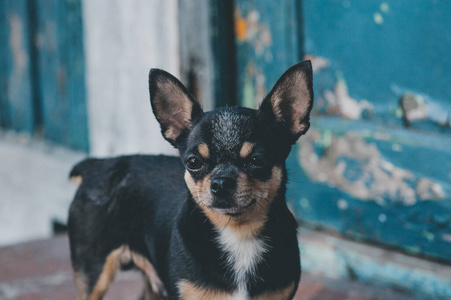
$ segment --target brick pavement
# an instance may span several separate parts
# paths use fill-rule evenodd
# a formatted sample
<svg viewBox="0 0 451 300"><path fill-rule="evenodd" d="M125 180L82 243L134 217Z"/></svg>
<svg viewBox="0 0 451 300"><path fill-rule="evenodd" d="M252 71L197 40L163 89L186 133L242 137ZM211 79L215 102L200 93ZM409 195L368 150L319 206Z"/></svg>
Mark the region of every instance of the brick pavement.
<svg viewBox="0 0 451 300"><path fill-rule="evenodd" d="M72 275L69 258L68 240L66 235L61 235L49 239L30 242L8 247L0 248L0 299L31 300L76 299L76 290L72 280ZM392 299L401 300L414 298L401 292L357 282L327 278L317 275L304 273L295 300L347 300ZM142 280L138 272L129 271L120 273L105 298L106 300L138 299L141 290Z"/></svg>

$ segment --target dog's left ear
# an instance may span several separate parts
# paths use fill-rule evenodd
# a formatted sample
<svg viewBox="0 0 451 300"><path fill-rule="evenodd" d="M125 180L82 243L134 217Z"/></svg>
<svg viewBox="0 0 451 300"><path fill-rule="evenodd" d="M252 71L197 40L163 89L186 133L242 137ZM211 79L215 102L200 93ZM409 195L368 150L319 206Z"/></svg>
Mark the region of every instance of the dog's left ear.
<svg viewBox="0 0 451 300"><path fill-rule="evenodd" d="M266 122L275 122L276 127L282 130L289 137L290 142L294 144L301 135L307 132L310 126L309 117L313 104L313 81L312 66L310 61L303 61L291 67L282 75L273 88L263 101L258 111L259 116Z"/></svg>
<svg viewBox="0 0 451 300"><path fill-rule="evenodd" d="M200 105L196 99L191 95L181 82L169 73L159 69L151 69L149 73L149 88L151 104L154 113L161 127L161 131L164 138L177 148L183 138L187 136L192 127L201 119L204 114Z"/></svg>

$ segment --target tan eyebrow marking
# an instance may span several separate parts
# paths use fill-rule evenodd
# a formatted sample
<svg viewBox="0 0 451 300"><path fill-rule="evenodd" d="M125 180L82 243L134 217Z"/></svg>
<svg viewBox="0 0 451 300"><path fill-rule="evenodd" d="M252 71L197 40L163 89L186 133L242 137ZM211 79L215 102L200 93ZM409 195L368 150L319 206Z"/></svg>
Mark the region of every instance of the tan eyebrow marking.
<svg viewBox="0 0 451 300"><path fill-rule="evenodd" d="M242 145L240 152L240 156L243 158L246 158L252 151L254 146L253 144L248 142L244 142Z"/></svg>
<svg viewBox="0 0 451 300"><path fill-rule="evenodd" d="M198 146L198 151L201 156L205 159L208 159L209 157L209 150L208 146L204 143L203 143L199 145Z"/></svg>

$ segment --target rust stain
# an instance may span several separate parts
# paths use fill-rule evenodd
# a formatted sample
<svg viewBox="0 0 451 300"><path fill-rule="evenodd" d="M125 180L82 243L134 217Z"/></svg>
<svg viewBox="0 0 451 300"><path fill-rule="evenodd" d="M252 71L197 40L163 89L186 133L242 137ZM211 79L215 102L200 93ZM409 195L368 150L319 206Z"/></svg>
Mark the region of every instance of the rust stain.
<svg viewBox="0 0 451 300"><path fill-rule="evenodd" d="M247 35L247 30L248 28L246 19L243 18L239 16L237 16L235 20L235 28L236 36L238 40L243 41L246 39Z"/></svg>
<svg viewBox="0 0 451 300"><path fill-rule="evenodd" d="M247 42L254 50L257 56L266 55L268 60L272 59L271 55L268 55L268 47L272 45L272 36L269 25L264 23L260 22L260 13L256 10L252 10L248 12L245 16L242 16L240 11L237 8L235 11L235 30L236 36L238 41L243 42Z"/></svg>

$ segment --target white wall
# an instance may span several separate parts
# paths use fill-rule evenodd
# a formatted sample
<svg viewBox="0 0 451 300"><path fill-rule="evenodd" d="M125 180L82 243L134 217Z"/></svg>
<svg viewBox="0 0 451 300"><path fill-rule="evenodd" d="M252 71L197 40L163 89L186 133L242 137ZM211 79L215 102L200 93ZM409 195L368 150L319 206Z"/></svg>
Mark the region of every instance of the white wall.
<svg viewBox="0 0 451 300"><path fill-rule="evenodd" d="M180 78L180 65L177 0L127 0L83 0L83 9L88 107L91 156L106 156L131 153L177 153L161 136L160 130L151 110L148 91L148 72L151 67L163 69Z"/></svg>

